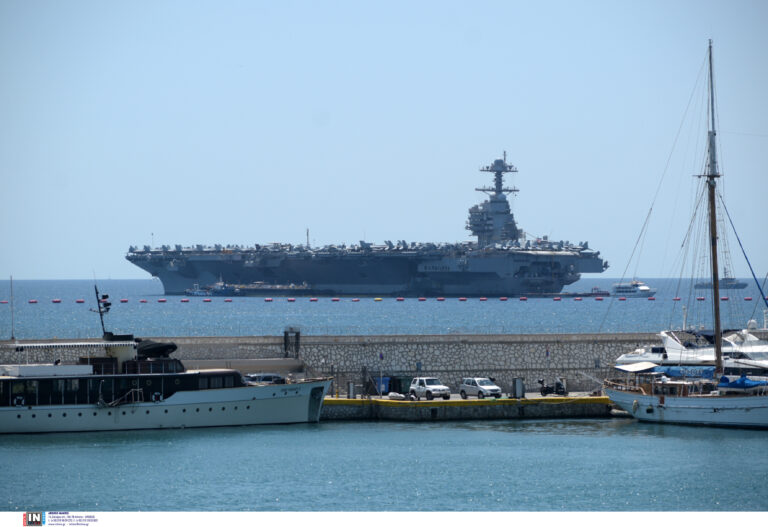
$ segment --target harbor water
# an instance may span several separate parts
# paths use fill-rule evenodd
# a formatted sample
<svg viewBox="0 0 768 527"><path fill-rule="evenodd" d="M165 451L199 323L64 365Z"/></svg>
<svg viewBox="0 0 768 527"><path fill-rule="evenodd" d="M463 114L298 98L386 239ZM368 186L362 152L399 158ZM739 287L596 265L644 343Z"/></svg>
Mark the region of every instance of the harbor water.
<svg viewBox="0 0 768 527"><path fill-rule="evenodd" d="M768 511L768 434L764 431L716 429L644 424L623 419L464 421L432 423L330 422L300 425L70 434L0 435L0 470L8 476L0 484L1 510L174 511L198 510L213 511L639 511ZM194 296L185 304L178 295L161 304L162 288L153 280L99 281L100 292L109 294L114 305L106 318L107 329L141 336L230 335L279 335L288 324L312 334L527 333L614 331L654 331L682 324L681 302L673 301L675 287L665 292L663 280L650 284L660 288L655 301L639 298L616 300L532 298L524 302L514 299L424 301L369 298L309 301L303 297L290 304L285 299L235 298L230 304L215 296L209 304ZM92 281L14 281L14 333L17 338L94 337L100 334ZM761 327L763 306L753 284L746 289L728 292L732 326L743 327L749 318L756 318ZM11 334L10 303L0 305L0 340ZM612 280L598 279L577 284L579 292L594 286L610 288ZM0 287L0 300L10 298L7 282Z"/></svg>
<svg viewBox="0 0 768 527"><path fill-rule="evenodd" d="M292 303L285 297L275 297L269 302L263 297L208 297L211 302L204 302L202 297L165 296L158 280L102 280L98 282L100 292L110 296L112 307L106 321L108 330L146 336L226 336L281 335L287 326L299 328L303 334L324 335L448 334L524 334L634 332L657 332L663 329L681 328L685 316L688 328L693 324L711 327L711 301L695 301L698 296L710 300L711 290L694 290L689 282L681 284L671 279L647 279L647 283L658 290L653 299L631 297L622 302L615 296L597 298L585 296L579 301L565 295L559 302L551 298L501 299L457 298L429 298L422 302L415 298L396 299L389 296L378 300L371 297L333 299L323 296L313 303L308 297L296 297ZM92 311L96 306L92 280L66 281L14 281L14 334L16 338L80 338L101 336L101 325ZM755 319L759 327L763 326L765 305L754 282L743 279L748 285L746 289L721 291L721 296L729 295L729 300L721 303L723 328L745 328L749 319ZM7 280L0 283L0 307L0 341L11 337L10 287ZM569 287L572 292L589 292L593 286L609 291L615 279L583 279Z"/></svg>
<svg viewBox="0 0 768 527"><path fill-rule="evenodd" d="M670 510L755 511L768 509L768 457L765 432L640 424L626 419L573 421L508 421L398 424L369 422L156 431L0 436L0 469L6 474L25 477L6 477L0 487L4 501L2 509L10 511L43 510L133 511L137 510L274 511L566 511L665 511Z"/></svg>

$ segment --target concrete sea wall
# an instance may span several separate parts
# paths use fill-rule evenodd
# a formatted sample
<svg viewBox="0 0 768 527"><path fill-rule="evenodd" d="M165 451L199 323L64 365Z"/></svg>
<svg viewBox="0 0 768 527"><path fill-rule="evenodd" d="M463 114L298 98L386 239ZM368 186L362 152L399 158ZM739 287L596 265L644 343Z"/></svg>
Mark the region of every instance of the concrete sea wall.
<svg viewBox="0 0 768 527"><path fill-rule="evenodd" d="M506 393L514 378L523 378L527 389L536 389L536 379L543 378L551 384L555 376L565 377L569 391L590 391L599 387L600 380L611 375L615 358L638 347L658 342L656 335L649 333L621 334L465 335L300 336L298 350L294 340L285 341L283 336L219 337L150 337L154 340L175 342L180 347L174 356L186 362L217 361L223 366L261 359L300 359L310 374L332 375L335 379L333 390L346 393L348 383L353 382L359 390L369 376L410 376L421 375L436 376L455 391L464 376L492 376ZM86 354L83 350L74 349L54 356L50 350L40 349L29 352L29 362L51 362L57 358L68 362ZM0 363L26 362L27 352L19 353L0 346ZM65 341L50 341L59 344Z"/></svg>

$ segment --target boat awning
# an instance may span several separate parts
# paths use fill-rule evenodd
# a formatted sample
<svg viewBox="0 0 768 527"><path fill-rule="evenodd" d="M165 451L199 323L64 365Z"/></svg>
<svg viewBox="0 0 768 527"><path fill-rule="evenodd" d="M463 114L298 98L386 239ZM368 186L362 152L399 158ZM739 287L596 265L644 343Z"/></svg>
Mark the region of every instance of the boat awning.
<svg viewBox="0 0 768 527"><path fill-rule="evenodd" d="M615 367L616 369L632 373L643 372L655 368L658 364L648 361L644 361L646 362L641 362L623 365L616 365Z"/></svg>

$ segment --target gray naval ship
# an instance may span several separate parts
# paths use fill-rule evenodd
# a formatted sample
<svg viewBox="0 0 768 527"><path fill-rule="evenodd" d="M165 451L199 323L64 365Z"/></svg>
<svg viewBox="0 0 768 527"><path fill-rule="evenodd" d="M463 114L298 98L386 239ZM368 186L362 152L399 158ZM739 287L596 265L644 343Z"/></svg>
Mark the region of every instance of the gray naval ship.
<svg viewBox="0 0 768 527"><path fill-rule="evenodd" d="M494 186L474 189L488 195L489 199L470 208L466 227L477 238L477 242L451 243L409 243L404 240L375 245L363 241L354 245L331 245L316 249L307 245L275 244L246 247L227 245L184 247L130 247L126 259L161 280L167 294L183 294L186 290L221 282L228 284L261 284L268 296L283 294L297 296L302 294L325 295L472 296L515 296L559 293L563 287L578 280L581 273L600 273L608 267L596 251L591 250L587 242L573 243L546 239L528 239L516 223L507 199L508 194L517 193L519 189L503 187L504 174L517 172L516 168L506 162L506 151L503 158L479 169L494 174ZM250 291L259 291L258 285Z"/></svg>

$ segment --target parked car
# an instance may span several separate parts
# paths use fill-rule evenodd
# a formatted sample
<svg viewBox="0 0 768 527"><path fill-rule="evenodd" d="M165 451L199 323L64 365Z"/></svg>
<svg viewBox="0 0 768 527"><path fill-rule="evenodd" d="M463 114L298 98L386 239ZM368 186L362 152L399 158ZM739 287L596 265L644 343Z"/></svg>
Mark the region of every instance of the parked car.
<svg viewBox="0 0 768 527"><path fill-rule="evenodd" d="M427 400L431 400L436 397L441 397L446 400L450 399L450 389L439 381L439 379L431 377L417 377L412 380L409 390L409 394L412 399L418 400L422 397L426 397Z"/></svg>
<svg viewBox="0 0 768 527"><path fill-rule="evenodd" d="M481 399L487 396L491 396L496 398L500 398L502 394L501 388L488 378L464 378L459 388L461 398L465 399L470 395L475 395Z"/></svg>
<svg viewBox="0 0 768 527"><path fill-rule="evenodd" d="M286 384L286 378L276 373L255 373L253 374L249 374L244 377L246 381L251 383L274 384Z"/></svg>

